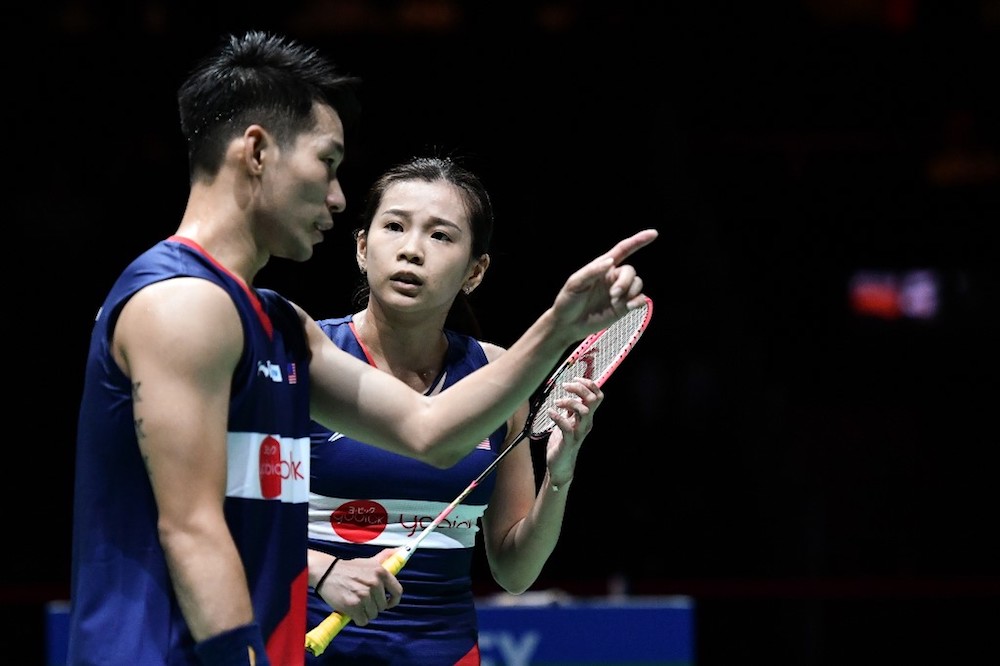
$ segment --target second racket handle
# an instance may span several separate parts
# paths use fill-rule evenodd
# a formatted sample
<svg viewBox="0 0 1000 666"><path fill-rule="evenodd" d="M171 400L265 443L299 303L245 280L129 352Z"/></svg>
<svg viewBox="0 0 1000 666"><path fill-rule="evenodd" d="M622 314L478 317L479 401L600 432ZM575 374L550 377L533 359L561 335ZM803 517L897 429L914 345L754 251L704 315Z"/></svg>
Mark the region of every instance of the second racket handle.
<svg viewBox="0 0 1000 666"><path fill-rule="evenodd" d="M305 639L305 647L312 655L317 656L321 655L336 636L348 623L351 618L335 610L319 624L307 633ZM408 560L412 552L412 548L400 547L381 564L384 568L394 575L398 574Z"/></svg>
<svg viewBox="0 0 1000 666"><path fill-rule="evenodd" d="M346 625L350 619L347 615L335 611L329 615L319 624L307 633L305 637L305 647L312 655L316 656L321 655L332 640Z"/></svg>

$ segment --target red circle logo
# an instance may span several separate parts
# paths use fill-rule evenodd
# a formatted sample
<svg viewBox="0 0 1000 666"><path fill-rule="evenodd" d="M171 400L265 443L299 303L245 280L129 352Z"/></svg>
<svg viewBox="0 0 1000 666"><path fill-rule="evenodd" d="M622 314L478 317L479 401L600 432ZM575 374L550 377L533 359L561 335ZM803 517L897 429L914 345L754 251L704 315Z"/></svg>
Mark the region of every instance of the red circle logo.
<svg viewBox="0 0 1000 666"><path fill-rule="evenodd" d="M372 540L378 536L385 530L387 523L387 512L381 504L368 500L358 500L345 503L332 512L330 520L332 529L342 538L353 543L364 543Z"/></svg>

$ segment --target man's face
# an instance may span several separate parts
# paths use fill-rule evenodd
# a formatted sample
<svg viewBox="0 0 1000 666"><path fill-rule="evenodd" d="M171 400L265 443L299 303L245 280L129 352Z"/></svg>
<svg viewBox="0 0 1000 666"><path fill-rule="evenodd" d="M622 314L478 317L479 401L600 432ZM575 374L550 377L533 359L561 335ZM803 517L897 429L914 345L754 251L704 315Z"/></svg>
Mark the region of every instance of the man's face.
<svg viewBox="0 0 1000 666"><path fill-rule="evenodd" d="M337 112L329 106L316 104L313 111L315 122L312 128L299 134L286 144L272 147L266 159L261 181L260 203L258 220L271 255L303 262L313 255L313 246L323 240L323 233L333 227L332 214L342 212L346 206L346 199L336 174L345 154L343 124Z"/></svg>

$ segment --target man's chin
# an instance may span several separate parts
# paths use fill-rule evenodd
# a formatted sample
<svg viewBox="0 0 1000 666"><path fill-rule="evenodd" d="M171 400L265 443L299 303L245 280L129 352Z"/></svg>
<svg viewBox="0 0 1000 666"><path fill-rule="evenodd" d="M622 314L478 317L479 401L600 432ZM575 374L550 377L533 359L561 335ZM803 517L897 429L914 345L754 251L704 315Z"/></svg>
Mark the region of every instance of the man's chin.
<svg viewBox="0 0 1000 666"><path fill-rule="evenodd" d="M313 245L301 248L295 249L297 250L278 253L271 255L277 258L295 262L304 262L312 258L314 251Z"/></svg>

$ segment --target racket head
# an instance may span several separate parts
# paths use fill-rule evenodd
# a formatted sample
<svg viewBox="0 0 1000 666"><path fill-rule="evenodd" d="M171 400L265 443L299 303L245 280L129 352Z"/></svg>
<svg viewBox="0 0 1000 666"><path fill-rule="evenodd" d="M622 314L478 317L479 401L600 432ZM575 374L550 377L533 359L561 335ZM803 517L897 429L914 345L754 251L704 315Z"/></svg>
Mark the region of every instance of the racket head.
<svg viewBox="0 0 1000 666"><path fill-rule="evenodd" d="M631 351L648 326L653 310L652 300L647 296L643 305L628 312L605 329L590 335L582 341L547 382L542 401L535 410L529 434L534 439L542 438L550 432L556 425L548 414L549 409L554 408L557 401L566 397L577 397L562 386L564 382L577 377L592 378L599 387L604 384Z"/></svg>

